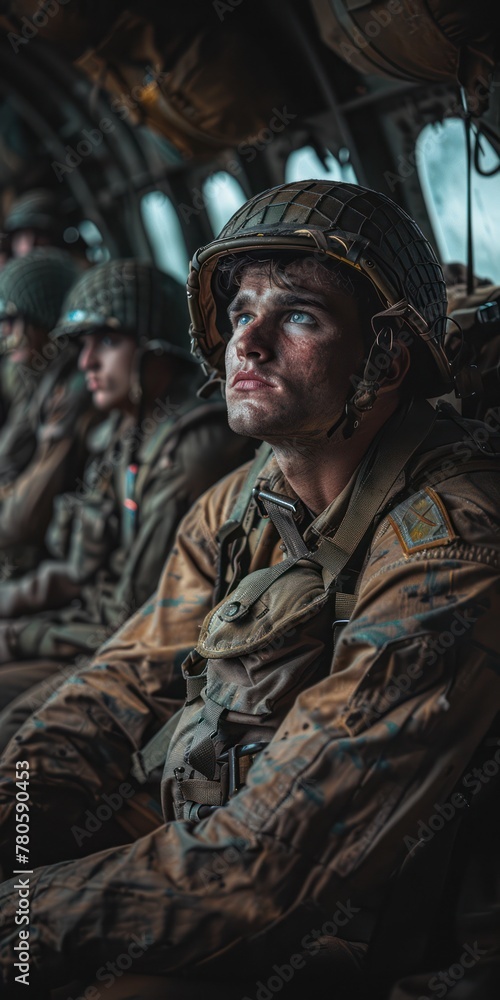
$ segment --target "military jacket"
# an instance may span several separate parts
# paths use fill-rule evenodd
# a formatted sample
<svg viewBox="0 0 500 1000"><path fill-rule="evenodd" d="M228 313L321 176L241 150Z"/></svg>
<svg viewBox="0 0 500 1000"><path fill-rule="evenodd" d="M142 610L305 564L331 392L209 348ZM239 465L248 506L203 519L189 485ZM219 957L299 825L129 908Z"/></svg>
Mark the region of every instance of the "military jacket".
<svg viewBox="0 0 500 1000"><path fill-rule="evenodd" d="M77 353L71 345L52 361L40 359L39 371L23 366L10 366L7 361L3 376L11 400L5 423L0 430L0 557L2 561L2 581L7 581L35 565L44 554L44 536L53 513L54 497L66 490L74 489L88 457L87 438L89 430L102 419L94 408L82 374L76 368Z"/></svg>
<svg viewBox="0 0 500 1000"><path fill-rule="evenodd" d="M251 455L256 445L229 430L224 402L202 402L191 391L182 403L157 402L152 415L137 429L131 418L116 413L93 435L97 457L89 461L77 492L56 498L57 514L49 528L46 543L53 558L42 562L37 569L0 589L0 615L5 619L19 616L8 625L8 658L28 659L39 658L70 660L79 654L92 654L153 592L170 549L178 523L201 492Z"/></svg>
<svg viewBox="0 0 500 1000"><path fill-rule="evenodd" d="M355 608L333 651L331 619L315 625L324 609L324 583L307 562L273 584L252 609L252 630L243 622L231 631L223 601L214 607L222 525L228 520L247 472L238 470L205 494L183 520L156 595L103 647L94 663L69 680L20 732L3 757L0 782L0 856L8 874L13 833L16 760L29 759L33 851L29 864L42 866L31 877L31 920L34 927L33 974L53 986L121 955L139 924L150 944L134 970L156 976L185 971L205 977L215 968L235 966L257 982L269 976L277 956L306 950L328 924L348 942L360 940L359 913L376 912L390 876L404 860L421 827L438 813L500 708L499 662L500 467L489 440L480 442L483 424L464 424L443 413L424 444L402 471L371 528L357 577ZM130 774L131 757L160 729L179 703L181 668L208 657L218 662L210 693L229 712L247 711L249 691L263 720L286 691L286 711L267 747L252 763L244 788L200 823L178 818L163 825L147 793L139 788L88 836L85 822ZM232 567L250 574L283 561L282 543L273 526L255 515L243 546L233 553ZM13 979L16 892L12 879L0 889L4 917L0 963L5 984ZM323 533L334 540L353 495L353 484L303 532L310 542ZM277 494L294 495L273 459L260 478ZM269 668L274 678L267 701L257 694ZM292 674L295 698L285 690ZM268 621L279 625L273 637Z"/></svg>

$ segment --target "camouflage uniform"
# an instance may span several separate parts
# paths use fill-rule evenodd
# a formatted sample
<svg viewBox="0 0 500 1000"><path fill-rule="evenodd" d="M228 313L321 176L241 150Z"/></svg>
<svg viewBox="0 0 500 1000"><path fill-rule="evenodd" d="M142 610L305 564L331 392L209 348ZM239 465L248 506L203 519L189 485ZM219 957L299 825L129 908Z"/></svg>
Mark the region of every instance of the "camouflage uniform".
<svg viewBox="0 0 500 1000"><path fill-rule="evenodd" d="M73 489L83 470L87 455L87 433L98 419L82 376L76 368L77 352L74 345L50 345L34 359L32 366L11 364L5 359L2 369L3 382L10 402L5 422L0 432L0 544L3 580L9 579L36 564L44 552L43 539L52 514L54 497L59 493ZM48 331L55 325L65 295L78 275L73 263L62 251L39 248L22 259L10 261L0 275L0 314L3 318L20 315Z"/></svg>
<svg viewBox="0 0 500 1000"><path fill-rule="evenodd" d="M130 387L138 394L137 416L116 413L92 435L99 457L89 463L77 494L58 497L57 515L47 534L46 544L52 558L21 578L4 585L0 595L0 664L0 707L76 658L85 659L154 592L178 523L197 497L210 485L253 454L253 443L229 431L224 402L205 402L196 395L202 376L185 342L189 317L181 285L148 264L131 260L114 260L93 269L80 278L67 297L53 337L72 336L107 328L132 337L136 343ZM173 376L166 392L142 409L142 367L150 351L174 356L169 363ZM34 693L29 695L30 712L37 703Z"/></svg>
<svg viewBox="0 0 500 1000"><path fill-rule="evenodd" d="M6 877L14 868L15 761L30 764L30 868L45 864L31 876L32 982L54 988L76 975L101 981L107 965L123 955L139 926L146 942L133 969L148 976L176 976L174 997L191 997L189 977L233 981L233 996L266 997L265 990L289 995L285 969L305 967L308 987L328 972L337 987L341 974L349 997L357 995L360 961L377 920L389 879L418 838L418 824L445 801L500 708L499 647L500 461L477 442L476 425L422 402L402 405L373 442L345 489L318 517L309 518L273 458L260 473L258 495L239 524L233 509L251 476L239 469L205 494L184 518L155 596L18 733L3 755L0 785L1 859ZM187 686L186 712L172 730L161 796L166 824L161 823L154 794L131 777L130 764L173 715L183 675ZM222 791L224 766L244 736L270 743L253 758L244 787L226 801ZM4 984L14 982L16 883L10 879L0 891L4 917L0 960ZM295 549L261 509L265 493L288 498L299 519ZM305 206L310 220L317 197L323 209L331 187L336 201L373 203L373 193L346 185L309 182ZM263 196L273 238L278 211L290 214L293 240L302 220L291 212L286 186ZM222 358L222 347L203 335L204 301L198 315L193 304L193 327L205 356ZM411 420L415 438L404 459L389 458L397 440L407 442ZM219 793L221 804L206 815L185 806L211 804ZM199 743L192 710L203 692ZM426 296L433 283L433 256L425 262ZM387 217L391 203L381 197L374 218ZM320 226L313 235L300 227L298 239L320 241ZM228 750L213 762L210 751L222 740ZM332 571L349 545L342 573ZM257 237L266 226L258 204ZM399 234L395 224L390 228L392 248ZM368 373L361 394L372 390ZM404 247L412 261L411 240Z"/></svg>
<svg viewBox="0 0 500 1000"><path fill-rule="evenodd" d="M482 282L471 294L467 294L467 287L458 283L449 290L449 315L460 327L464 335L466 347L481 376L482 390L464 401L461 408L465 416L486 421L498 430L500 423L500 295L500 287ZM460 345L461 337L455 324L450 324L449 339Z"/></svg>
<svg viewBox="0 0 500 1000"><path fill-rule="evenodd" d="M58 514L48 531L46 543L52 557L18 580L2 585L0 596L0 613L5 620L1 624L3 665L0 669L0 706L6 706L21 693L47 677L52 678L24 701L24 708L0 718L0 741L3 746L13 730L55 689L57 678L50 677L64 665L89 656L154 592L180 520L201 493L217 480L245 460L254 449L249 441L229 431L224 402L203 402L194 395L194 380L182 387L181 397L156 406L157 422L133 456L139 467L134 495L137 511L136 516L126 509L128 471L135 437L129 418L116 416L98 429L101 446L105 430L111 439L103 453L88 465L78 494L66 494L58 499Z"/></svg>
<svg viewBox="0 0 500 1000"><path fill-rule="evenodd" d="M155 597L106 645L92 665L78 672L17 735L1 761L2 865L7 876L15 864L13 816L15 761L30 761L31 831L30 866L64 861L31 875L31 909L37 967L48 970L51 986L104 964L125 951L138 925L152 942L135 969L153 975L188 969L225 948L236 949L221 965L238 969L238 940L248 937L244 974L261 979L281 956L279 923L288 931L288 956L313 928L321 928L341 903L356 913L374 913L387 878L405 854L404 836L416 838L419 820L432 814L435 802L445 801L500 705L498 662L499 472L492 459L492 473L467 471L479 457L471 438L469 464L463 457L463 433L443 417L406 477L410 498L372 531L359 582L356 609L332 657L332 628L324 629L321 576L306 565L297 566L293 579L282 578L255 611L233 653L225 644L234 641L234 627L225 624L214 642L209 640L211 613L206 621L199 650L213 671L213 695L230 711L243 711L265 667L273 672L275 693L289 703L299 676L307 675L306 685L267 749L250 768L247 787L200 825L178 819L163 827L149 790L138 789L130 775L131 756L173 712L182 686L180 664L198 639L199 627L213 603L218 551L217 530L229 515L245 473L238 470L204 496L184 519ZM427 509L441 528L441 544L428 546L426 531L405 543L396 529L430 483L440 499L438 504L425 493ZM251 572L282 560L280 540L271 524L254 515L248 539ZM13 882L4 886L3 971L6 982L11 974L16 930L6 908ZM305 530L305 539L315 537L315 528L331 532L344 512L352 487ZM292 492L273 462L263 484L283 495ZM277 642L257 632L265 606L271 609ZM359 922L353 918L341 934L354 943L361 937ZM214 975L225 971L214 959Z"/></svg>

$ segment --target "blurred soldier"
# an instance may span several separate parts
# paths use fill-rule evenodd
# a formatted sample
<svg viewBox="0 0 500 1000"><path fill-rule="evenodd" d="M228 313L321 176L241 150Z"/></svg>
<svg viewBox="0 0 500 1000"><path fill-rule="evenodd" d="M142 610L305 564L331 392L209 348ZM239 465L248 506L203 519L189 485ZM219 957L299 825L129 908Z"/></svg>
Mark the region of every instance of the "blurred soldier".
<svg viewBox="0 0 500 1000"><path fill-rule="evenodd" d="M49 334L58 319L64 298L78 276L73 261L64 251L39 248L20 259L9 261L0 274L0 307L2 359L0 379L8 412L0 434L0 552L2 559L2 580L6 579L36 564L44 550L44 536L52 515L54 498L58 493L74 489L87 457L87 432L98 417L83 377L76 367L77 349L65 338L57 344L49 340Z"/></svg>
<svg viewBox="0 0 500 1000"><path fill-rule="evenodd" d="M23 257L37 247L53 247L67 250L79 266L89 266L85 254L85 243L74 226L68 227L67 215L61 207L61 195L48 189L36 188L22 193L15 198L6 214L3 226L5 237L5 252L10 256L16 258ZM65 233L70 227L75 239L69 243L65 238Z"/></svg>
<svg viewBox="0 0 500 1000"><path fill-rule="evenodd" d="M273 456L232 474L205 494L184 518L155 597L21 728L4 753L0 769L0 857L8 881L1 887L0 972L7 1000L17 995L19 885L12 869L26 870L30 911L29 984L40 998L77 977L112 999L123 997L285 998L324 994L327 981L336 1000L375 996L365 956L380 927L388 886L427 820L431 842L440 811L500 708L498 609L500 460L474 444L474 426L448 408L437 411L426 400L463 382L443 351L447 295L436 254L411 218L387 197L355 185L313 180L280 186L255 197L240 209L215 241L195 253L188 282L194 339L203 360L223 378L232 429L272 444ZM434 877L418 884L399 913L400 937L386 948L386 977L399 963L401 937L418 969L440 882ZM163 769L161 824L139 779ZM425 921L411 942L404 939L405 924L420 893L426 897ZM171 715L182 661L187 700L181 714ZM29 854L15 834L29 796ZM474 930L479 960L499 946Z"/></svg>
<svg viewBox="0 0 500 1000"><path fill-rule="evenodd" d="M2 618L45 612L43 616L3 623L1 661L21 661L0 670L0 706L76 657L91 654L153 593L180 520L201 493L254 452L249 440L229 430L224 402L205 402L195 394L200 385L200 368L189 350L187 309L184 290L173 279L145 263L117 260L96 267L82 276L70 292L53 336L56 345L62 337L71 337L80 347L79 367L84 373L97 410L112 416L98 431L101 443L108 441L98 460L90 461L77 493L59 498L57 513L46 540L53 559L42 562L34 572L0 588L0 614Z"/></svg>
<svg viewBox="0 0 500 1000"><path fill-rule="evenodd" d="M474 278L474 291L468 293L466 282L460 281L460 271L456 281L448 285L448 313L451 320L447 337L450 352L461 353L477 368L480 378L475 394L462 400L460 409L463 415L484 421L498 430L500 426L500 287L490 280Z"/></svg>

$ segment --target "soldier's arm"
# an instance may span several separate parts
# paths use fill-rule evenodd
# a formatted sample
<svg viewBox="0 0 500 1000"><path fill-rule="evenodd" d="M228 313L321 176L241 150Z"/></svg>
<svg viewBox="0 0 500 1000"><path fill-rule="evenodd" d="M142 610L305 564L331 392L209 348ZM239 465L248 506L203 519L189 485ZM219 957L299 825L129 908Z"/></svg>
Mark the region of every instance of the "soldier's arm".
<svg viewBox="0 0 500 1000"><path fill-rule="evenodd" d="M217 566L216 530L227 518L246 472L245 467L202 497L182 522L155 596L107 643L91 666L77 674L73 683L67 683L38 714L37 719L23 728L22 743L31 760L30 793L33 805L32 820L40 860L52 842L55 847L54 857L72 857L89 849L85 838L78 844L72 829L103 792L112 792L129 775L132 756L179 706L185 687L180 664L196 642L203 619L212 605ZM9 857L10 831L15 793L15 760L19 758L19 746L11 744L2 759L0 783L0 854ZM79 766L89 775L89 785L70 782L64 786L64 820L59 826L57 847L52 837L53 808L61 790L61 757L73 758L77 739ZM133 800L123 828L119 826L124 817L117 815L117 823L106 824L93 842L94 848L114 842L113 837L131 839L136 805L142 800L139 793ZM78 732L86 733L80 746Z"/></svg>
<svg viewBox="0 0 500 1000"><path fill-rule="evenodd" d="M139 529L127 555L122 574L118 580L86 580L75 560L46 562L33 573L7 586L0 595L0 616L6 617L66 606L75 598L81 598L84 610L65 611L64 616L50 615L12 625L10 629L12 658L28 659L33 656L67 660L71 655L92 654L143 604L155 589L174 540L179 523L198 497L214 483L253 455L254 447L250 442L228 430L226 413L214 407L212 413L188 428L173 445L169 441L158 459L141 501L138 513ZM92 536L92 553L99 547L95 532L90 522L85 533ZM110 546L101 545L100 563L104 564ZM79 623L76 629L72 627L72 618ZM88 603L88 621L83 620ZM78 550L84 552L84 544Z"/></svg>
<svg viewBox="0 0 500 1000"><path fill-rule="evenodd" d="M0 509L0 548L7 550L32 544L43 547L43 540L52 516L54 499L58 494L75 489L78 476L82 474L87 454L86 441L89 429L96 420L81 374L63 369L60 380L44 389L44 383L40 386L31 418L36 430L36 448L28 464L16 479L3 491Z"/></svg>
<svg viewBox="0 0 500 1000"><path fill-rule="evenodd" d="M265 960L265 940L272 942L274 930L304 898L317 904L317 918L330 919L340 904L358 909L385 888L387 877L404 858L419 826L449 794L500 706L498 631L498 521L474 504L456 502L452 515L458 538L445 546L406 555L390 522L384 522L363 575L358 608L341 641L331 676L302 693L270 745L251 768L247 785L229 804L198 825L174 821L133 843L78 861L42 869L33 876L32 921L36 929L35 967L55 985L76 971L87 974L125 951L132 927L140 926L150 942L135 970L157 975L193 965L267 929L270 939L259 938L256 954ZM3 932L3 965L5 981L11 975L15 929L8 919ZM319 925L310 913L301 935ZM14 895L11 882L2 890L5 903ZM302 936L290 942L291 951L300 951Z"/></svg>

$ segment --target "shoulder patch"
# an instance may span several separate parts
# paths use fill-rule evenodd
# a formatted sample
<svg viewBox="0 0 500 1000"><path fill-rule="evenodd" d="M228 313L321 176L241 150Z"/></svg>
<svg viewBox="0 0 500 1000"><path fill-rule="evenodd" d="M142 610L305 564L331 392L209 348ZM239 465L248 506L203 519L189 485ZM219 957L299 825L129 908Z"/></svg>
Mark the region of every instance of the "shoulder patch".
<svg viewBox="0 0 500 1000"><path fill-rule="evenodd" d="M406 555L436 546L447 544L456 537L443 502L433 489L429 487L410 497L395 508L388 517L397 535Z"/></svg>

